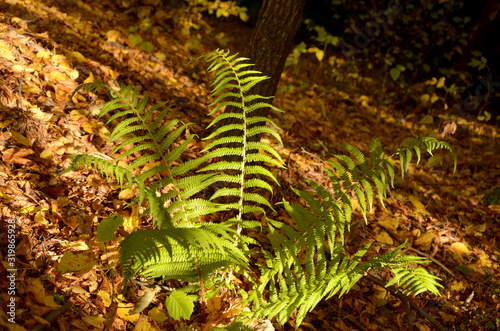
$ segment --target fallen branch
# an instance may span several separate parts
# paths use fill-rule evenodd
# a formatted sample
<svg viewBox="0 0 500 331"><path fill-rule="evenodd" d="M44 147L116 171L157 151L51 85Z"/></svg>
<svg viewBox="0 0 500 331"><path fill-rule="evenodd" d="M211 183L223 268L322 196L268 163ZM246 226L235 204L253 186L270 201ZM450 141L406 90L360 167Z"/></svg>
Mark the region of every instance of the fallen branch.
<svg viewBox="0 0 500 331"><path fill-rule="evenodd" d="M405 295L392 286L388 287L384 286L387 285L380 279L374 276L368 274L368 275L363 276L367 279L385 288L390 291L393 295L397 296L405 305L409 305L421 315L425 318L431 323L440 331L446 331L446 329L435 319L422 308L413 302Z"/></svg>

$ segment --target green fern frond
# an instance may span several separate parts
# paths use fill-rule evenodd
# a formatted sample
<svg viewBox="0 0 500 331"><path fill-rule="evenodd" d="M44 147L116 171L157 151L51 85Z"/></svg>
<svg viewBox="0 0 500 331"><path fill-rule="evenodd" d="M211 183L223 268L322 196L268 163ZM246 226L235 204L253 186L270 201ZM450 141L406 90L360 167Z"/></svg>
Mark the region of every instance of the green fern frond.
<svg viewBox="0 0 500 331"><path fill-rule="evenodd" d="M310 182L322 201L318 200L313 194L297 190L293 190L308 203L310 210L300 205L283 202L285 209L295 222L295 227L276 221L268 220L269 238L274 252L263 252L267 260L261 266L261 277L250 297L254 305L254 310L257 316L276 317L282 324L297 310L296 321L298 326L308 313L323 299L327 299L335 295L341 296L349 291L369 269L389 268L396 275L387 287L397 283L403 292L417 294L427 290L438 295L440 285L437 277L431 275L423 268L410 269L411 265L430 262L423 258L412 256L404 256L399 254L406 243L378 257L363 261L364 257L370 248L370 244L365 245L350 258L337 240L336 230L341 227L336 218L345 216L339 201L335 200L329 192L316 183ZM266 290L270 292L267 298L262 295ZM357 161L364 161L358 156ZM302 255L306 259L298 259Z"/></svg>
<svg viewBox="0 0 500 331"><path fill-rule="evenodd" d="M443 288L443 286L438 283L439 278L430 274L426 269L422 268L408 269L410 268L391 268L391 270L394 274L394 278L385 286L390 286L394 284L398 284L398 288L405 294L410 294L417 295L423 292L428 291L440 297L439 287Z"/></svg>
<svg viewBox="0 0 500 331"><path fill-rule="evenodd" d="M252 64L248 63L246 58L230 55L228 51L217 50L202 57L209 63L207 71L216 73L212 85L212 95L215 99L211 105L215 107L210 114L225 106L234 106L238 111L220 114L208 126L219 125L206 139L213 139L204 150L208 152L207 157L214 159L223 158L202 168L199 172L216 172L220 181L233 183L234 187L221 188L213 194L211 200L223 197L235 197L239 200L235 204L232 199L227 205L240 211L238 218L242 222L241 216L247 205L263 205L272 208L267 199L259 193L247 190L260 188L272 193L272 186L263 179L254 177L257 175L264 176L276 181L271 172L263 167L262 163L283 167L283 161L277 151L269 145L249 140L249 138L266 133L274 137L281 143L281 138L277 132L266 124L275 125L269 118L248 116L251 112L264 107L276 108L266 101L270 98L247 93L252 87L269 78L257 71L248 69ZM237 161L223 159L229 156L237 157ZM226 173L231 170L238 171L237 175ZM256 153L260 150L266 153Z"/></svg>
<svg viewBox="0 0 500 331"><path fill-rule="evenodd" d="M96 93L100 88L105 87L108 89L108 93L109 91L109 86L103 82L101 81L95 81L95 82L83 84L77 87L72 93L69 98L69 100L72 100L75 94L81 89L82 89L89 92Z"/></svg>
<svg viewBox="0 0 500 331"><path fill-rule="evenodd" d="M194 262L198 261L203 278L223 267L232 267L236 265L246 265L247 257L234 243L233 237L236 235L234 231L221 224L205 224L198 227L186 228L175 228L163 230L157 229L136 231L127 236L120 245L120 262L124 271L125 282L140 272L143 275L153 277L162 277L166 279L181 279L194 282L200 279Z"/></svg>
<svg viewBox="0 0 500 331"><path fill-rule="evenodd" d="M443 141L439 141L432 137L426 137L419 139L415 135L415 138L407 141L406 146L400 147L395 150L394 155L399 156L401 168L402 177L404 177L404 173L407 171L412 158L413 152L417 155L417 160L416 164L420 163L421 155L421 150L423 150L431 155L435 149L444 149L448 150L452 154L454 162L454 172L456 171L457 163L457 154L455 150L448 143Z"/></svg>
<svg viewBox="0 0 500 331"><path fill-rule="evenodd" d="M137 184L139 186L143 186L143 184L135 180L130 170L122 167L115 164L111 161L94 155L82 154L78 154L70 156L72 161L68 168L60 173L61 174L67 173L67 172L80 169L84 167L87 168L92 168L97 171L108 179L115 180L122 186L123 186L125 178L128 183L127 187L131 187L133 184Z"/></svg>

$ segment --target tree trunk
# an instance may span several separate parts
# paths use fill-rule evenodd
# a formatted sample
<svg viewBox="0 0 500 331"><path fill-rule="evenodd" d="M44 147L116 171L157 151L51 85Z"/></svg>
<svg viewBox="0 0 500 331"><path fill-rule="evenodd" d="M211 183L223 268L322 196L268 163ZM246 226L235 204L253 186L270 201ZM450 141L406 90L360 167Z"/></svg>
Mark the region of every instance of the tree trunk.
<svg viewBox="0 0 500 331"><path fill-rule="evenodd" d="M250 61L255 64L255 69L270 77L270 79L259 84L250 92L253 94L259 94L263 96L272 96L275 94L279 80L285 64L286 59L293 45L293 39L300 25L301 20L301 16L306 0L264 0L259 15L258 21L255 29L252 35L246 54ZM269 107L266 111L258 115L267 116L269 113Z"/></svg>
<svg viewBox="0 0 500 331"><path fill-rule="evenodd" d="M301 22L301 16L306 0L264 0L260 10L258 20L245 55L255 65L252 69L260 71L271 78L258 84L249 91L249 94L257 94L266 97L275 95L278 83L285 64L286 59L292 48L293 44L293 40ZM261 116L268 117L270 110L269 108L262 108L251 113L251 116ZM233 112L242 111L232 107L227 107L225 112ZM256 141L260 140L260 136L254 136L249 140ZM228 121L222 121L221 125L224 125L235 122ZM235 134L229 133L230 137ZM263 123L257 123L255 125L260 125ZM272 99L268 101L272 103Z"/></svg>

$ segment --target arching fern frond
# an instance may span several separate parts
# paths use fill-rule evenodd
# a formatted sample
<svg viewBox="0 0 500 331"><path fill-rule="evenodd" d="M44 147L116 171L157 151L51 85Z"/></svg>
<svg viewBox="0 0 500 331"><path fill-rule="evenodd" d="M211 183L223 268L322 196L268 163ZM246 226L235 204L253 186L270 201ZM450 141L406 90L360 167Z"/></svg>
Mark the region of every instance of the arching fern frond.
<svg viewBox="0 0 500 331"><path fill-rule="evenodd" d="M422 268L411 269L409 265L427 263L428 261L420 257L400 255L405 243L382 255L365 261L363 259L371 245L365 245L350 258L338 241L339 219L345 218L345 209L319 184L310 182L322 202L312 194L297 190L293 190L308 203L310 209L284 201L283 205L295 222L295 227L276 221L268 220L270 232L268 236L274 252L264 252L267 261L260 266L261 276L249 298L254 303L254 311L257 316L277 317L279 323L284 323L297 310L296 321L298 327L308 313L323 299L336 295L341 296L349 291L367 271L382 268L389 268L396 275L387 287L397 283L403 292L417 294L426 291L439 295L439 279ZM269 290L268 297L262 294Z"/></svg>
<svg viewBox="0 0 500 331"><path fill-rule="evenodd" d="M351 145L343 145L343 147L349 151L351 155L340 154L336 155L337 161L329 161L331 168L327 168L334 192L335 199L342 201L345 212L347 226L349 225L351 217L352 207L351 193L353 193L358 201L363 216L366 222L366 212L372 209L374 194L376 192L379 198L380 203L384 206L383 198L386 196L387 187L389 184L393 186L395 174L394 166L390 158L385 157L385 154L379 140L375 139L370 144L370 152L369 159L357 148ZM393 155L399 156L401 163L401 175L404 176L404 172L406 172L411 161L413 151L417 156L417 165L420 160L422 149L432 155L433 149L442 148L448 149L452 153L454 160L454 169L456 169L457 155L454 149L447 142L437 141L435 138L427 137L420 139L414 139L409 143L408 147L398 147Z"/></svg>
<svg viewBox="0 0 500 331"><path fill-rule="evenodd" d="M131 171L118 165L111 161L98 156L86 154L76 154L71 156L72 161L68 168L61 172L60 175L71 171L83 168L92 168L103 176L104 176L109 180L116 180L122 187L124 184L124 180L127 179L127 187L132 187L134 184L144 191L145 187L142 182L137 182Z"/></svg>

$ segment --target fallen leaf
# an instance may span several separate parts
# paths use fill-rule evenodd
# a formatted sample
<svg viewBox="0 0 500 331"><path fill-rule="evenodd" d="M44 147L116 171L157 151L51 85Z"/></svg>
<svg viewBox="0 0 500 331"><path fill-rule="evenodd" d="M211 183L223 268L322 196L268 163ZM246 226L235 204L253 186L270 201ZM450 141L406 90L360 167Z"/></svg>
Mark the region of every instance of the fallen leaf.
<svg viewBox="0 0 500 331"><path fill-rule="evenodd" d="M117 40L120 36L120 32L116 30L110 30L106 33L107 41L109 42L113 42Z"/></svg>
<svg viewBox="0 0 500 331"><path fill-rule="evenodd" d="M12 52L11 49L11 47L4 42L2 41L0 41L0 58L4 58L8 60L9 61L11 61L15 59L15 57Z"/></svg>
<svg viewBox="0 0 500 331"><path fill-rule="evenodd" d="M430 231L427 232L423 234L414 241L414 244L418 246L428 247L432 243L434 236L434 232Z"/></svg>
<svg viewBox="0 0 500 331"><path fill-rule="evenodd" d="M31 147L32 145L31 143L26 137L19 133L15 131L9 131L9 133L13 139L14 140L18 143L23 145L27 147Z"/></svg>
<svg viewBox="0 0 500 331"><path fill-rule="evenodd" d="M425 207L416 196L412 195L409 198L410 202L412 203L415 208L415 213L426 214L424 215L429 215L429 213L425 208Z"/></svg>
<svg viewBox="0 0 500 331"><path fill-rule="evenodd" d="M453 251L454 252L461 255L466 254L470 254L470 252L466 245L460 242L458 242L451 244L451 246L450 246Z"/></svg>
<svg viewBox="0 0 500 331"><path fill-rule="evenodd" d="M375 238L378 242L383 243L390 245L393 245L393 241L389 234L385 231L381 231L381 232L375 235Z"/></svg>
<svg viewBox="0 0 500 331"><path fill-rule="evenodd" d="M66 251L61 258L60 263L57 269L63 274L67 273L74 272L78 274L84 274L91 270L94 266L96 264L96 260L90 253L86 252L80 252L74 253L70 251Z"/></svg>
<svg viewBox="0 0 500 331"><path fill-rule="evenodd" d="M44 299L46 295L46 293L41 281L39 278L28 278L26 281L29 290L33 295L36 300L39 304L44 304Z"/></svg>
<svg viewBox="0 0 500 331"><path fill-rule="evenodd" d="M99 316L86 316L82 317L82 321L83 320L87 323L95 327L100 330L102 330L104 326L105 320L105 318L101 315L97 315Z"/></svg>
<svg viewBox="0 0 500 331"><path fill-rule="evenodd" d="M154 309L149 310L148 315L153 321L161 323L167 320L168 318L168 317L165 313L161 311L156 307L152 308Z"/></svg>
<svg viewBox="0 0 500 331"><path fill-rule="evenodd" d="M123 319L124 319L134 324L139 320L140 315L139 313L131 315L129 313L130 310L133 309L133 305L124 306L120 305L122 306L117 310L117 315Z"/></svg>

